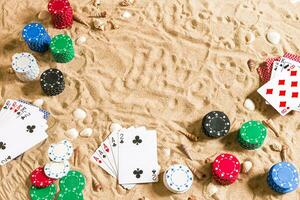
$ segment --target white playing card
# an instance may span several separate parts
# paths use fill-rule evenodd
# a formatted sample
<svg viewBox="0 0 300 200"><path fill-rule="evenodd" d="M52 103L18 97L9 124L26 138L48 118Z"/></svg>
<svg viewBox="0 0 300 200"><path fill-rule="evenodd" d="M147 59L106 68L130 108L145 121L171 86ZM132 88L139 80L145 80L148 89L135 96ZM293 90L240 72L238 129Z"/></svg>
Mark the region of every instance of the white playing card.
<svg viewBox="0 0 300 200"><path fill-rule="evenodd" d="M109 138L105 138L107 139L103 142L102 142L100 146L102 150L106 156L107 159L111 169L112 169L116 176L117 176L118 172L117 174L117 167L116 167L114 159L112 150L111 149L109 142Z"/></svg>
<svg viewBox="0 0 300 200"><path fill-rule="evenodd" d="M112 167L104 151L101 146L99 146L95 153L97 154L100 159L101 157L101 159L112 172L114 175L114 177L117 177L117 175L113 168Z"/></svg>
<svg viewBox="0 0 300 200"><path fill-rule="evenodd" d="M112 170L113 169L111 169L107 166L103 160L99 155L99 154L95 152L92 156L91 159L94 162L99 166L105 171L109 174L115 178L116 178L116 176Z"/></svg>
<svg viewBox="0 0 300 200"><path fill-rule="evenodd" d="M153 182L157 182L158 178L159 168L157 160L157 146L156 131L146 131L143 129L135 129L133 130L128 130L124 132L119 132L119 172L118 176L120 185L121 184L146 183Z"/></svg>

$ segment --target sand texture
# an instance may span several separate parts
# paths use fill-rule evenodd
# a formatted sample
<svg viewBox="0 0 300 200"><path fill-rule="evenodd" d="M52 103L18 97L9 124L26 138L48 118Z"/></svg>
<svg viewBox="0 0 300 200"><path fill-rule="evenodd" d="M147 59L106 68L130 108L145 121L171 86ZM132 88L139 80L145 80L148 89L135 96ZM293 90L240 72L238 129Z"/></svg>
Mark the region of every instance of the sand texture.
<svg viewBox="0 0 300 200"><path fill-rule="evenodd" d="M197 200L207 199L232 200L293 200L300 199L299 190L285 195L278 195L269 189L266 182L266 173L273 164L281 161L280 153L269 148L272 143L284 144L288 146L288 160L300 167L300 144L299 123L300 113L295 112L284 117L280 117L275 110L266 104L256 91L260 84L257 72L248 70L247 62L250 58L259 63L272 56L281 55L286 51L299 54L300 34L300 4L293 4L286 0L139 0L127 7L121 7L118 0L103 0L101 6L95 7L92 0L71 0L74 10L92 26L92 19L87 17L97 11L107 11L106 21L112 19L120 28L112 31L110 25L103 31L89 28L75 21L71 29L59 30L53 28L49 16L42 20L38 20L38 13L47 8L47 0L0 0L0 84L1 104L7 99L16 99L20 98L30 101L42 98L46 101L43 107L51 113L48 132L49 137L46 141L27 152L21 157L0 168L0 200L24 200L29 199L28 193L30 185L28 177L32 170L48 163L47 150L50 144L66 138L65 131L73 127L80 131L84 128L91 127L95 131L90 138L79 137L71 142L79 151L78 160L75 164L72 157L72 167L82 171L88 180L84 195L86 200L107 199L137 200L143 197L153 200L160 199L186 200L193 194ZM177 195L171 193L163 185L161 177L159 183L138 185L134 189L127 191L118 185L116 180L90 161L90 157L99 145L109 134L109 127L112 122L117 122L126 127L132 125L142 125L158 131L158 144L159 162L163 171L173 163L191 164L205 175L202 180L195 179L191 190L186 193ZM49 53L41 54L32 52L27 47L20 34L24 25L33 21L42 22L51 36L61 33L68 33L74 40L83 35L88 39L85 44L75 46L76 58L68 64L56 64ZM12 54L25 51L31 52L36 56L42 71L52 67L60 69L66 75L66 90L59 96L49 97L43 95L38 81L27 83L20 82L10 70ZM212 181L210 170L210 163L216 155L223 152L234 153L241 161L250 160L254 166L248 174L241 174L236 183L226 187L217 185L219 190L213 197L209 197L207 187ZM262 120L272 118L280 133L279 138L269 129L267 139L262 148L254 151L243 150L236 141L236 132L242 122L250 120ZM211 110L220 110L226 113L234 125L229 135L219 139L210 139L204 136L200 129L201 121L204 115ZM266 34L270 29L281 33L281 42L277 45L272 45L266 39ZM83 121L76 121L71 113L79 107L87 111L88 117ZM252 99L256 105L256 111L250 111L244 108L243 104L246 98ZM194 159L192 162L179 148L181 144L187 145ZM102 185L102 191L93 191L92 186L92 177L96 178ZM197 143L190 140L181 132L187 132L201 137ZM253 43L247 44L245 37L249 33L253 33L256 38ZM120 17L125 10L132 12L132 17L125 20ZM165 156L166 148L171 150L170 156Z"/></svg>

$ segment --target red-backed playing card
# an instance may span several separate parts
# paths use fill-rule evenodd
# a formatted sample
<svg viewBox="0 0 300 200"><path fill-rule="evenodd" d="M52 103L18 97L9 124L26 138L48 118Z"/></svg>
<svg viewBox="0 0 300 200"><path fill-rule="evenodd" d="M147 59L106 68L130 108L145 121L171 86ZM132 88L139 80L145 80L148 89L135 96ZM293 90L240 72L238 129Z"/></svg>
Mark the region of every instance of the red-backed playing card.
<svg viewBox="0 0 300 200"><path fill-rule="evenodd" d="M278 61L282 58L278 57L273 57L275 58L270 58L266 60L266 65L260 65L257 69L259 75L263 83L265 83L269 81L271 77L273 63L274 61Z"/></svg>

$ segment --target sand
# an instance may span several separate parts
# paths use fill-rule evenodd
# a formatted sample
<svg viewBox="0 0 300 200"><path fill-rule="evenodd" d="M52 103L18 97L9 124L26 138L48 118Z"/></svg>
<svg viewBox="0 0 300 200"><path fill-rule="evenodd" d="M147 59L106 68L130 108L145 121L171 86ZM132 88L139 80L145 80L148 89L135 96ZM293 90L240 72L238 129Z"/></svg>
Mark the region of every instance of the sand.
<svg viewBox="0 0 300 200"><path fill-rule="evenodd" d="M0 84L1 104L6 99L20 98L30 101L42 98L46 101L43 107L51 113L48 132L49 137L46 141L27 152L21 157L0 168L0 200L22 200L29 199L28 194L30 184L28 177L32 170L48 162L47 151L49 145L65 138L66 129L75 128L80 131L88 127L93 128L94 134L88 138L79 137L71 141L79 151L79 162L74 164L72 157L72 167L84 173L87 179L87 186L84 192L85 199L138 199L144 197L151 199L186 199L193 194L198 199L244 200L288 199L292 200L300 198L299 191L284 195L278 195L270 190L266 183L266 173L271 166L281 160L280 153L272 150L269 146L275 142L288 145L288 160L300 167L300 149L299 120L300 114L295 112L284 117L279 116L256 92L260 84L257 72L248 70L247 62L250 58L259 63L270 57L283 54L283 52L299 53L300 35L299 10L300 4L293 4L286 0L269 1L247 0L199 0L171 1L157 0L145 1L137 0L133 5L121 8L116 0L103 0L101 5L96 8L91 0L70 0L75 10L79 15L86 17L96 10L107 11L107 20L112 19L121 27L115 30L108 28L104 31L89 29L85 26L76 22L70 30L54 30L49 17L39 20L38 13L47 8L47 1L11 0L2 0L0 4L1 8L0 35ZM158 144L159 162L163 171L174 163L191 164L207 176L201 180L195 179L192 189L186 193L175 195L165 189L161 178L159 183L138 185L134 189L127 191L121 188L114 179L93 163L88 160L96 148L109 134L109 127L112 122L117 122L126 127L132 125L143 125L158 132ZM75 45L76 57L72 62L65 64L56 64L49 53L42 54L34 53L42 70L54 67L63 71L66 77L66 89L61 95L54 97L44 97L38 82L22 83L9 71L12 54L29 50L19 36L23 26L31 21L41 21L52 36L59 33L68 33L74 40L80 36L86 36L87 42L81 46ZM241 174L236 184L225 187L217 185L219 190L214 197L209 197L206 188L211 181L210 162L220 152L234 153L241 161L250 160L254 166L248 174ZM281 133L279 138L270 130L263 147L253 152L241 149L235 139L237 130L242 122L253 119L261 121L271 118ZM235 124L229 136L219 139L207 139L200 130L201 119L208 111L220 110L225 112ZM281 34L281 42L277 45L272 45L266 39L266 35L269 30L275 30ZM76 121L71 113L78 107L87 111L88 117L83 121ZM252 99L256 105L256 111L249 111L242 106L246 98ZM177 147L182 144L190 148L194 161L189 160L185 154ZM93 191L92 186L92 177L96 178L104 188L100 191ZM196 142L191 141L180 132L188 132L200 137L200 141ZM247 33L254 33L256 38L253 43L247 44L245 37ZM126 10L132 13L132 17L126 20L121 19L121 14ZM170 156L164 156L164 148L172 150ZM91 19L86 18L91 25Z"/></svg>

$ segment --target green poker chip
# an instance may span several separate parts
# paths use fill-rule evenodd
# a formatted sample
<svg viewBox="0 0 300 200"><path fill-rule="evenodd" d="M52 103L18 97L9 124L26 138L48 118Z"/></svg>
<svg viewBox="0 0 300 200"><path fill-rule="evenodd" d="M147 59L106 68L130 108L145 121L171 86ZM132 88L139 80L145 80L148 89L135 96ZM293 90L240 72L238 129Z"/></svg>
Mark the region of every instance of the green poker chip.
<svg viewBox="0 0 300 200"><path fill-rule="evenodd" d="M56 192L56 185L54 184L52 184L45 188L40 188L33 186L31 186L30 190L29 194L30 193L31 200L53 200L55 198Z"/></svg>
<svg viewBox="0 0 300 200"><path fill-rule="evenodd" d="M86 180L84 176L81 172L73 170L70 170L67 175L60 179L59 184L61 192L62 191L67 191L80 192L84 189L86 184Z"/></svg>
<svg viewBox="0 0 300 200"><path fill-rule="evenodd" d="M82 200L84 199L83 196L82 192L65 191L64 191L61 191L58 196L57 199L58 200Z"/></svg>
<svg viewBox="0 0 300 200"><path fill-rule="evenodd" d="M252 150L261 147L266 137L267 132L267 128L261 123L263 122L257 121L252 120L247 122L243 123L239 131L238 138L238 140L241 146L246 149Z"/></svg>
<svg viewBox="0 0 300 200"><path fill-rule="evenodd" d="M74 58L75 54L75 53L72 40L69 35L60 34L53 37L50 43L50 50L53 57L55 61L61 63L65 63L70 61Z"/></svg>

